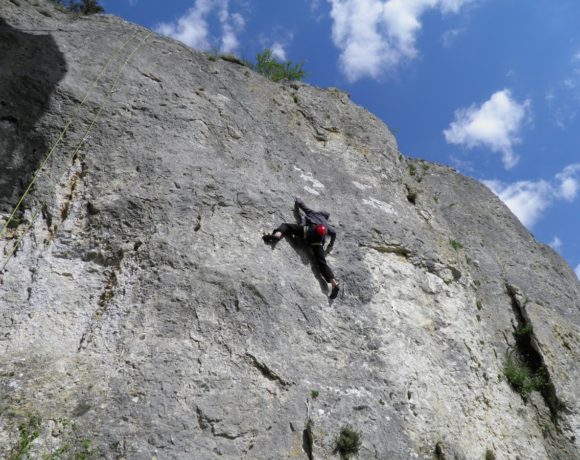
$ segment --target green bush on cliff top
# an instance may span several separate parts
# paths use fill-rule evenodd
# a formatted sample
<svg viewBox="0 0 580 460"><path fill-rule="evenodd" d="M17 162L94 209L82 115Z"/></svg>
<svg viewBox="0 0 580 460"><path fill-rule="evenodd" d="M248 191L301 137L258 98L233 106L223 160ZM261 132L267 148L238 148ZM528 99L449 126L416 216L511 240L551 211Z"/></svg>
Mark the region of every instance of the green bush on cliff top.
<svg viewBox="0 0 580 460"><path fill-rule="evenodd" d="M293 81L302 80L306 75L303 69L303 63L295 64L290 61L279 61L273 54L270 48L258 53L257 54L255 63L231 53L221 53L214 49L209 52L208 60L215 61L219 58L225 61L248 67L271 80L276 82L284 80Z"/></svg>
<svg viewBox="0 0 580 460"><path fill-rule="evenodd" d="M271 49L267 49L262 52L257 54L256 63L252 64L252 68L261 74L273 81L290 80L301 80L305 77L305 72L303 69L303 63L294 64L289 61L282 62L276 59L273 55Z"/></svg>

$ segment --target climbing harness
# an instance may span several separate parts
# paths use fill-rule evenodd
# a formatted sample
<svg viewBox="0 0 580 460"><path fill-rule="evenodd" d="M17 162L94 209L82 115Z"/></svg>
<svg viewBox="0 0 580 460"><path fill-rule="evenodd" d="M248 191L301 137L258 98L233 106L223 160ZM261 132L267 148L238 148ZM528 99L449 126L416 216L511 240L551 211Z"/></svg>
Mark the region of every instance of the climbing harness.
<svg viewBox="0 0 580 460"><path fill-rule="evenodd" d="M305 225L304 227L303 225L303 239L308 241L309 245L312 246L323 246L323 239L320 241L309 241L309 233L314 233L317 237L321 236L315 231L316 226L309 225Z"/></svg>

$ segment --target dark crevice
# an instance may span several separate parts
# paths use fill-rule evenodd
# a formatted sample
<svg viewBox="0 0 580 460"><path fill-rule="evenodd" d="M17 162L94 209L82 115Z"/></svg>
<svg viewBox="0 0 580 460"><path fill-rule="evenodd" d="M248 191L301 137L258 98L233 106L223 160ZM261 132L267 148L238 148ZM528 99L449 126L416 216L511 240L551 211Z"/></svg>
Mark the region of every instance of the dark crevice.
<svg viewBox="0 0 580 460"><path fill-rule="evenodd" d="M87 207L86 205L88 215L91 216L95 216L100 213L100 210L91 202L87 202Z"/></svg>
<svg viewBox="0 0 580 460"><path fill-rule="evenodd" d="M39 166L48 149L48 140L46 136L51 134L38 129L38 120L49 110L51 98L67 70L66 61L51 35L32 35L12 27L0 16L0 92L2 99L0 106L0 212L11 212Z"/></svg>
<svg viewBox="0 0 580 460"><path fill-rule="evenodd" d="M0 122L7 122L16 126L18 125L18 121L16 117L10 115L0 116Z"/></svg>
<svg viewBox="0 0 580 460"><path fill-rule="evenodd" d="M434 458L436 460L446 460L446 457L444 453L444 449L443 446L441 442L438 442L435 447Z"/></svg>
<svg viewBox="0 0 580 460"><path fill-rule="evenodd" d="M416 205L416 201L417 199L418 193L415 189L410 187L406 184L405 183L405 187L407 191L407 196L406 194L407 199L411 204Z"/></svg>
<svg viewBox="0 0 580 460"><path fill-rule="evenodd" d="M307 456L308 460L314 460L313 453L313 446L314 442L313 429L313 421L309 418L303 431L303 441L302 445L303 449Z"/></svg>
<svg viewBox="0 0 580 460"><path fill-rule="evenodd" d="M69 181L69 189L67 193L64 198L64 202L60 210L60 224L61 226L69 216L71 209L75 192L78 186L78 183L80 179L80 173L75 173Z"/></svg>
<svg viewBox="0 0 580 460"><path fill-rule="evenodd" d="M403 257L407 260L411 255L411 251L405 247L395 244L390 245L388 244L367 244L361 243L358 247L365 247L376 251L384 254L389 253L398 255Z"/></svg>
<svg viewBox="0 0 580 460"><path fill-rule="evenodd" d="M508 294L511 300L511 305L517 324L514 325L513 335L515 340L515 347L511 352L528 368L532 375L538 376L546 380L539 391L543 398L546 405L550 411L553 423L557 426L559 413L566 409L557 397L554 384L537 345L537 340L534 334L533 326L526 313L527 299L523 299L518 289L508 283L506 286Z"/></svg>
<svg viewBox="0 0 580 460"><path fill-rule="evenodd" d="M241 434L235 435L234 435L227 433L216 433L214 429L212 427L212 433L215 437L219 437L224 438L230 440L234 440L242 436Z"/></svg>
<svg viewBox="0 0 580 460"><path fill-rule="evenodd" d="M49 229L52 227L53 217L48 208L46 204L42 207L42 215Z"/></svg>
<svg viewBox="0 0 580 460"><path fill-rule="evenodd" d="M279 376L276 372L269 368L266 364L259 361L256 357L249 353L246 353L246 357L247 357L251 365L260 371L263 376L269 380L277 382L281 385L285 387L291 384Z"/></svg>
<svg viewBox="0 0 580 460"><path fill-rule="evenodd" d="M214 431L214 423L221 421L220 419L212 419L205 414L199 407L196 407L196 411L198 420L198 424L201 429L204 430L210 429L213 435Z"/></svg>

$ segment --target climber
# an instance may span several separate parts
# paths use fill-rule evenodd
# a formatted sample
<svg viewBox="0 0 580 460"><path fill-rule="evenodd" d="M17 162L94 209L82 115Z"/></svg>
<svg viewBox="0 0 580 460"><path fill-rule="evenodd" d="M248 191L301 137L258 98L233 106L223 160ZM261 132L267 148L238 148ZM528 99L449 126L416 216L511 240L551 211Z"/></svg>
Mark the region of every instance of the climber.
<svg viewBox="0 0 580 460"><path fill-rule="evenodd" d="M290 237L306 240L312 250L313 255L322 276L326 282L331 284L332 288L330 298L333 299L339 294L340 286L326 260L326 254L329 254L333 248L336 236L336 232L328 223L330 214L325 211L315 211L306 206L300 198L295 198L295 211L300 215L300 224L283 223L270 234L263 235L263 240L267 243L275 244L288 234ZM324 245L327 233L330 237L330 241L325 252ZM304 216L300 211L304 211Z"/></svg>

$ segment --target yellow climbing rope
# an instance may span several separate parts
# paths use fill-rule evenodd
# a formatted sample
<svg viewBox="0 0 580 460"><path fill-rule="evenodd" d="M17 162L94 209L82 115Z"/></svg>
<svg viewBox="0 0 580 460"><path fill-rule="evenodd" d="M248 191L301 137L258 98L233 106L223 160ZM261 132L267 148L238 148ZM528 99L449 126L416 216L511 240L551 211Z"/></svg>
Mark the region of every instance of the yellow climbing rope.
<svg viewBox="0 0 580 460"><path fill-rule="evenodd" d="M60 134L49 150L47 154L40 165L37 169L30 183L23 193L3 227L0 233L0 238L4 238L6 230L13 219L24 200L29 193L37 178L40 173L52 156L57 147L68 131L72 123L75 119L79 111L83 106L95 87L98 83L111 63L120 52L135 38L140 34L136 33L119 47L104 64L99 73L89 88L81 102L77 107L65 125Z"/></svg>
<svg viewBox="0 0 580 460"><path fill-rule="evenodd" d="M124 43L111 57L103 67L101 71L87 92L81 103L68 121L58 138L50 149L48 154L39 167L29 185L18 202L11 215L0 234L0 238L4 237L6 228L14 217L18 209L30 191L38 176L52 155L58 144L65 135L80 109L85 103L93 89L117 54L121 52L132 40L141 34L137 33ZM131 59L152 34L150 31L135 47L123 62L107 92L106 96L77 146L67 160L67 164L72 161L78 153L110 98L125 68ZM16 251L21 242L24 237L32 227L38 215L47 203L47 198L37 208L33 214L28 225L20 235L2 263L0 267L0 271L4 271L6 266ZM51 192L56 186L55 182L51 181Z"/></svg>

